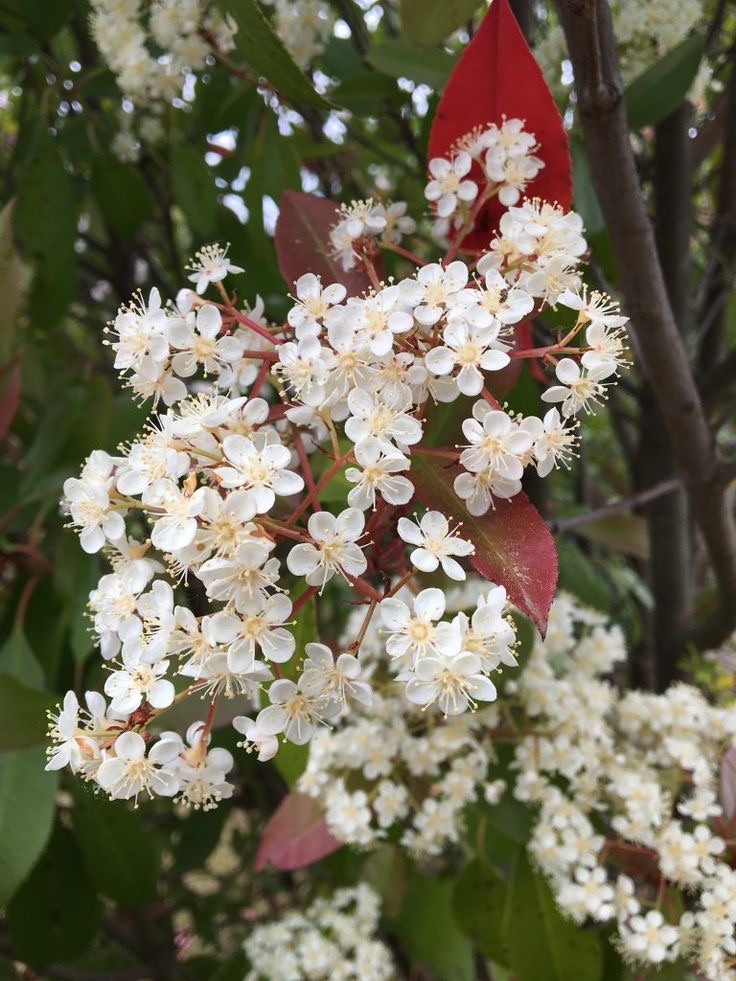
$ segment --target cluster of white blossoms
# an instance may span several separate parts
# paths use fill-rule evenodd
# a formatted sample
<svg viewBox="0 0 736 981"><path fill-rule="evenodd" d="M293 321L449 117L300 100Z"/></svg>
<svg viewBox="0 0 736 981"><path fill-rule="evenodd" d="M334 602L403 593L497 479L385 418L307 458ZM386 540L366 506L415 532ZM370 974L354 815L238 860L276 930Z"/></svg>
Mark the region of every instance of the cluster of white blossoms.
<svg viewBox="0 0 736 981"><path fill-rule="evenodd" d="M273 28L297 64L304 69L323 52L331 36L335 18L329 4L323 0L263 0L267 5L273 8Z"/></svg>
<svg viewBox="0 0 736 981"><path fill-rule="evenodd" d="M448 584L464 580L475 553L471 522L462 523L463 509L477 517L519 492L526 466L545 476L574 453L578 411L591 409L623 365L622 319L607 299L582 287L579 261L585 249L580 218L533 200L510 208L474 272L462 259L417 263L417 271L398 281L381 282L373 258L350 237L372 287L358 297L307 272L299 278L285 324L268 324L260 300L252 308L238 306L224 284L244 272L218 244L200 249L189 268L189 286L165 303L156 289L121 309L107 330L117 369L139 398L152 401L155 412L139 436L113 453L94 451L77 477L66 480L64 505L87 553L104 552L112 567L89 595L93 630L109 673L102 693L88 693L84 709L72 692L52 720L51 767L68 766L116 798L162 793L205 808L230 795L230 756L209 748L218 700L239 699L243 708L232 724L262 761L275 756L281 738L301 745L346 713L369 706L377 689L365 663L365 639L379 622L394 691L407 712L434 705L443 716L461 715L497 697L490 675L502 664L514 665L514 633L504 611L506 592L489 584L477 594L473 614L446 618ZM542 417L508 413L491 394L494 374L527 355L556 367L557 381L542 397L553 405ZM570 326L550 345L527 352L514 350L514 327L549 304L569 313ZM424 454L424 468L434 455L457 505L451 510L408 511L416 491L412 463ZM460 426L464 444L439 448L432 440L434 417L462 395L474 400ZM340 627L302 630L324 600L359 610L352 635L340 637ZM190 696L204 700L203 716L183 741L165 729L166 711ZM364 237L357 224L348 235Z"/></svg>
<svg viewBox="0 0 736 981"><path fill-rule="evenodd" d="M458 141L451 156L431 159L428 165L430 179L425 188L425 197L433 206L436 217L433 231L436 237L443 239L467 224L472 208L478 208L496 194L501 204L507 207L518 203L529 182L533 180L545 165L534 153L537 148L535 136L524 129L523 121L516 118L508 119L504 118L501 125L491 124L484 128L479 127Z"/></svg>
<svg viewBox="0 0 736 981"><path fill-rule="evenodd" d="M637 0L612 0L610 6L613 19L613 33L616 40L618 56L624 82L628 84L655 64L687 38L692 32L702 26L706 14L701 0L665 0L643 5ZM562 67L568 56L564 33L553 13L545 19L549 27L534 49L534 53L554 93L561 94ZM700 91L707 82L710 71L696 79L696 88Z"/></svg>
<svg viewBox="0 0 736 981"><path fill-rule="evenodd" d="M119 88L136 106L163 107L180 95L186 75L203 69L214 48L222 52L229 52L234 46L233 38L237 28L232 18L223 15L207 0L155 0L151 4L138 0L92 0L91 28L93 37L103 57L116 77Z"/></svg>
<svg viewBox="0 0 736 981"><path fill-rule="evenodd" d="M294 981L299 978L314 981L386 981L397 976L390 949L376 937L380 914L380 901L371 888L361 883L355 887L339 889L327 897L315 899L305 910L290 910L277 920L255 927L243 944L250 968L244 981Z"/></svg>
<svg viewBox="0 0 736 981"><path fill-rule="evenodd" d="M379 245L399 245L403 236L413 234L416 230L416 221L407 213L407 203L403 201L391 202L382 202L369 199L364 201L354 201L349 205L341 205L339 221L330 229L330 244L335 255L340 261L344 271L348 271L361 265L361 252L372 252L372 243L375 239Z"/></svg>
<svg viewBox="0 0 736 981"><path fill-rule="evenodd" d="M330 830L339 839L365 848L389 839L420 855L436 855L461 837L468 804L493 807L508 794L536 811L528 847L535 864L548 877L562 911L579 923L612 924L615 942L626 960L642 966L682 959L711 981L736 977L736 888L734 822L732 785L718 794L719 771L725 754L736 746L736 712L713 706L696 689L680 683L661 695L632 691L621 695L606 677L626 655L623 634L601 615L563 594L553 603L546 640L537 639L522 669L501 676L497 701L473 714L444 720L440 711L411 714L400 711L391 689L329 732L321 732L311 745L308 766L298 786L323 804ZM474 606L479 584L469 580L449 598L475 626ZM388 664L381 633L375 629L366 638L376 678ZM495 746L511 741L517 743L510 769L499 764Z"/></svg>

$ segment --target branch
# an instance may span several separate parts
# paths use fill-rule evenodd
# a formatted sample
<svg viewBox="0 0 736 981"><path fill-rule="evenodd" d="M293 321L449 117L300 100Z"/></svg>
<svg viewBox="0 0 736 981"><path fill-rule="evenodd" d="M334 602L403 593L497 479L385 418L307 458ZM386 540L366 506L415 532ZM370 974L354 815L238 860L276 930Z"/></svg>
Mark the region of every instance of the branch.
<svg viewBox="0 0 736 981"><path fill-rule="evenodd" d="M592 523L622 512L631 510L670 494L681 486L680 478L672 478L624 498L619 499L593 510L548 522L548 527L553 534L567 532L583 525Z"/></svg>
<svg viewBox="0 0 736 981"><path fill-rule="evenodd" d="M736 531L729 496L718 474L719 463L706 417L670 303L632 151L609 9L605 0L555 0L565 34L575 76L579 110L594 185L605 218L620 277L622 293L632 327L632 342L656 398L690 497L691 506L705 542L718 589L718 607L707 621L691 631L689 639L701 646L715 646L736 628Z"/></svg>

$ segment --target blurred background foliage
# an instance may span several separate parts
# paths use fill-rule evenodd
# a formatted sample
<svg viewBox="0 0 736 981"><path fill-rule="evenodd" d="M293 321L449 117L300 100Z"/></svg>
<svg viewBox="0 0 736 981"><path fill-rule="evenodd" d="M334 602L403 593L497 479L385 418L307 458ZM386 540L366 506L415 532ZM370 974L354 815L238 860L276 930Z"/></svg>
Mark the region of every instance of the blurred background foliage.
<svg viewBox="0 0 736 981"><path fill-rule="evenodd" d="M146 416L118 386L102 328L134 291L156 285L170 298L186 281L186 261L204 242L229 242L232 259L246 268L244 302L262 298L270 319L283 318L289 302L272 241L280 194L289 188L321 193L342 201L370 197L405 200L415 217L427 213L423 193L427 138L437 96L486 7L477 0L333 0L330 36L302 70L275 36L273 9L250 0L222 0L240 26L234 51L184 79L181 94L156 110L155 140L143 139L145 116L124 97L91 36L87 0L3 0L0 4L0 438L0 619L0 906L0 975L4 977L240 979L246 968L240 945L249 915L280 904L288 890L308 889L303 876L250 871L260 828L285 791L285 780L271 764L259 766L240 752L236 806L189 816L151 805L137 811L98 800L43 771L45 712L67 688L100 688L102 671L86 628L86 596L101 574L100 559L82 552L58 510L62 482L94 447L112 448L136 434ZM572 471L527 489L559 532L560 585L624 625L633 655L628 680L656 683L657 668L648 633L653 604L647 513L635 507L606 507L654 481L643 477L641 429L647 394L634 368L610 408L585 427L581 455ZM724 3L706 2L675 44L633 62L625 94L642 180L653 206L663 174L656 157L656 129L686 105L692 198L690 294L697 298L711 261L735 34L733 13ZM428 977L456 981L475 976L474 953L492 939L474 936L470 915L453 913L451 879L424 875L389 848L370 859L344 849L319 864L311 887L349 883L366 874L388 899L389 931L402 965L424 962ZM616 290L617 274L576 124L574 92L550 6L540 0L518 0L516 14L543 61L571 134L576 208L583 214L592 250L592 285ZM503 846L507 863L523 848L525 818L520 804L515 813L498 813L471 838L470 855ZM721 438L732 438L733 378L727 373L710 400ZM683 669L714 688L728 686L731 670L692 652ZM526 368L508 400L513 409L536 412L540 383ZM535 915L553 918L564 943L567 928L540 884L524 880ZM729 281L722 304L722 351L736 342L736 302ZM688 343L695 359L703 339L693 304ZM540 343L554 326L553 310L534 324ZM471 891L481 871L470 864L462 874ZM605 978L624 977L612 951ZM700 578L697 602L708 607L708 582Z"/></svg>

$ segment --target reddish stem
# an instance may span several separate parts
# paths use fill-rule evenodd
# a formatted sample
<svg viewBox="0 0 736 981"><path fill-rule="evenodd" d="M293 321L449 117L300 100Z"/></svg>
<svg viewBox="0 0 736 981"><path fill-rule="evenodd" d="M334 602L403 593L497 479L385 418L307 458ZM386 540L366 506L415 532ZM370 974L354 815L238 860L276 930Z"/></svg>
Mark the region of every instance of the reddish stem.
<svg viewBox="0 0 736 981"><path fill-rule="evenodd" d="M382 248L402 256L408 259L419 266L424 266L428 264L428 261L418 256L414 253L396 244L381 242L380 244Z"/></svg>
<svg viewBox="0 0 736 981"><path fill-rule="evenodd" d="M257 376L253 385L249 396L251 399L255 398L260 391L271 368L271 362L265 359L260 368Z"/></svg>
<svg viewBox="0 0 736 981"><path fill-rule="evenodd" d="M318 591L318 587L314 586L310 586L306 589L305 589L295 601L292 608L292 615L296 614Z"/></svg>
<svg viewBox="0 0 736 981"><path fill-rule="evenodd" d="M313 491L306 496L287 521L287 525L293 525L300 516L305 512L307 508L319 494L322 489L344 465L352 455L354 449L351 447L348 451L336 460L315 486Z"/></svg>

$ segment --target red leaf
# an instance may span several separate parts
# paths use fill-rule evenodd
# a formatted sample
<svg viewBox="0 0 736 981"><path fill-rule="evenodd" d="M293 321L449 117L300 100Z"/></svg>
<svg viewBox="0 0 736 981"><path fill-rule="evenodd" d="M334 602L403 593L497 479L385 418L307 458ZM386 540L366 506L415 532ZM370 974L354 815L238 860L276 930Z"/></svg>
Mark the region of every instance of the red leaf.
<svg viewBox="0 0 736 981"><path fill-rule="evenodd" d="M531 618L544 636L550 605L554 597L558 571L556 550L553 539L542 517L523 492L507 501L497 500L495 509L478 518L468 514L463 503L454 492L453 482L459 468L443 466L436 458L414 453L411 470L417 498L427 507L462 520L462 535L472 541L477 551L469 558L475 570L487 579L505 587L510 601Z"/></svg>
<svg viewBox="0 0 736 981"><path fill-rule="evenodd" d="M569 208L572 198L571 164L567 139L559 112L541 71L514 17L507 0L494 0L472 40L459 59L446 85L433 121L428 148L429 159L447 156L457 140L478 126L502 122L503 116L525 120L527 130L534 134L539 145L536 155L545 162L545 166L527 188L525 194L528 198L537 197ZM493 198L479 215L475 228L464 240L464 248L485 249L505 209Z"/></svg>
<svg viewBox="0 0 736 981"><path fill-rule="evenodd" d="M255 870L260 871L269 864L277 869L289 871L302 868L336 851L342 844L330 833L318 803L308 796L292 791L284 799L267 823L261 838L255 860Z"/></svg>
<svg viewBox="0 0 736 981"><path fill-rule="evenodd" d="M349 296L359 295L370 288L370 281L361 267L345 272L339 260L333 256L329 236L330 229L339 219L339 206L326 198L299 192L288 190L282 194L279 204L280 211L275 231L275 243L280 270L290 289L301 275L310 271L320 277L323 284L340 283L346 287Z"/></svg>
<svg viewBox="0 0 736 981"><path fill-rule="evenodd" d="M0 440L4 439L8 432L15 417L20 402L21 386L21 368L18 359L14 358L0 369Z"/></svg>

